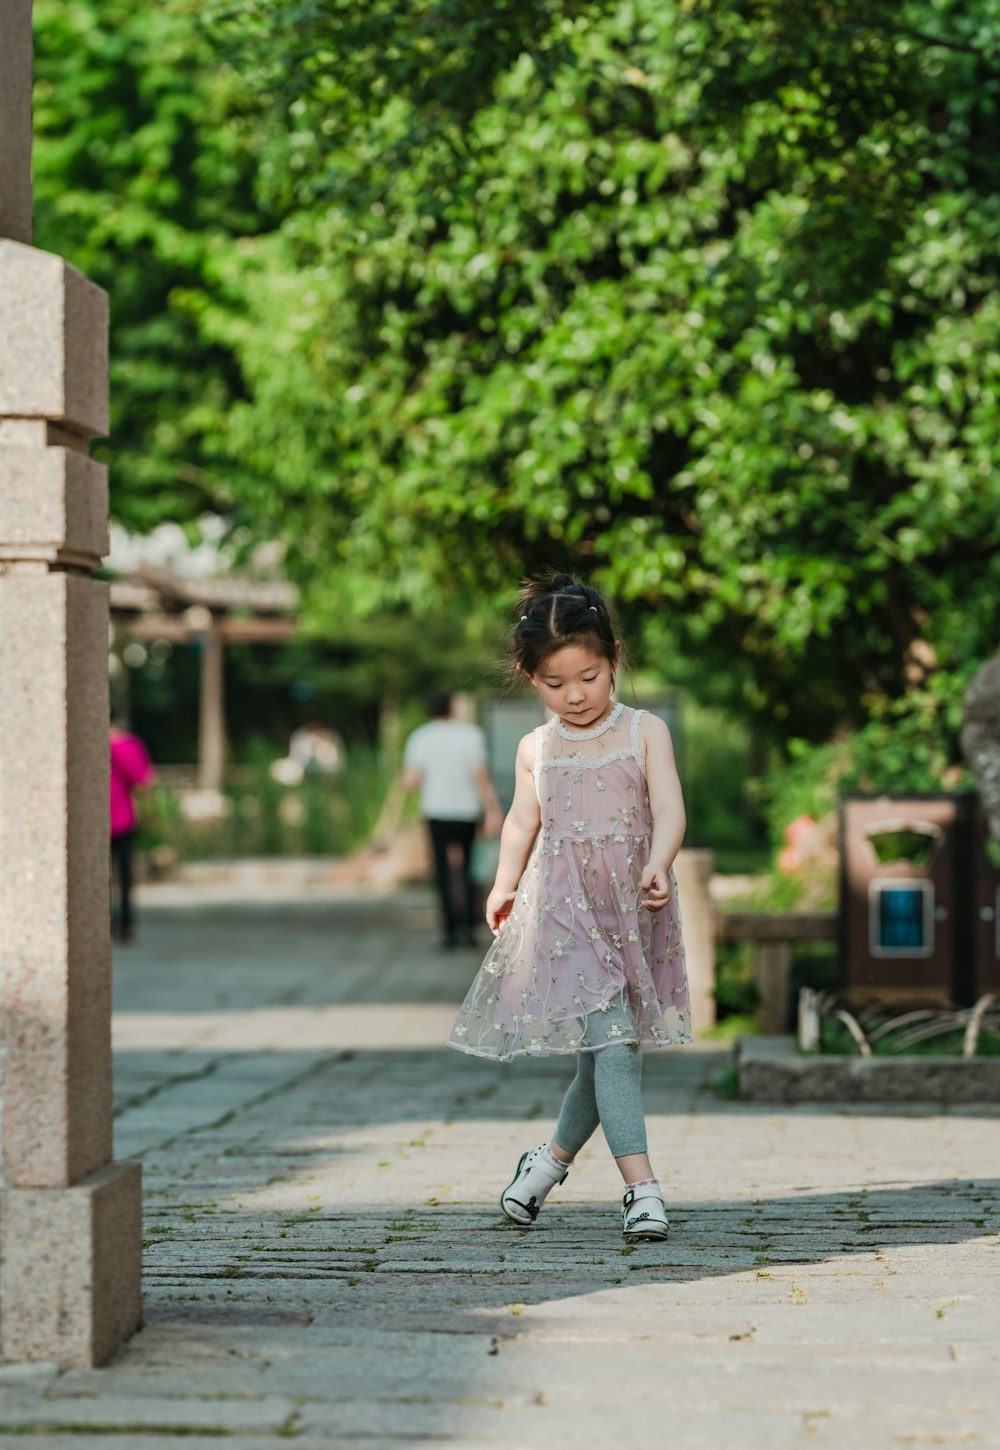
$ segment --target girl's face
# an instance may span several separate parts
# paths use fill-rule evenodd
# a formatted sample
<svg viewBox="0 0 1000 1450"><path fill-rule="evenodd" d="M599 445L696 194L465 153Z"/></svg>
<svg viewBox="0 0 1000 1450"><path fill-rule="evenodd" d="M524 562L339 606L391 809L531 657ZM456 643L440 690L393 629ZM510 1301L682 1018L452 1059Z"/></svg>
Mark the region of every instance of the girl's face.
<svg viewBox="0 0 1000 1450"><path fill-rule="evenodd" d="M539 692L545 705L568 725L582 729L596 726L610 710L613 675L620 653L620 644L616 642L615 660L611 661L584 645L569 644L557 650L545 660L531 680Z"/></svg>

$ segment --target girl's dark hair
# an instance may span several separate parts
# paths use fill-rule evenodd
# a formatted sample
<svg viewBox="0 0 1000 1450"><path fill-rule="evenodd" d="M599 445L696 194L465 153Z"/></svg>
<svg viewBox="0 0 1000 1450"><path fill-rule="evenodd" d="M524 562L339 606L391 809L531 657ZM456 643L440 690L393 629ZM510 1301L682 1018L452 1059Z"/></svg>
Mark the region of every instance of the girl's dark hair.
<svg viewBox="0 0 1000 1450"><path fill-rule="evenodd" d="M514 665L526 675L533 676L553 653L569 644L585 646L614 664L616 656L616 633L607 602L597 590L567 574L554 573L525 580L517 605L518 620L512 632L512 652Z"/></svg>

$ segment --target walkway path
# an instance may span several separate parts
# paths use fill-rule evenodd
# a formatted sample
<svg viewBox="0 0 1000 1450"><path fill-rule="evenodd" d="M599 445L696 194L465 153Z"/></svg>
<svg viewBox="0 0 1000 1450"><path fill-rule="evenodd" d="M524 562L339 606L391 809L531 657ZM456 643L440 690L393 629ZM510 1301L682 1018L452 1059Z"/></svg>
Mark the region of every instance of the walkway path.
<svg viewBox="0 0 1000 1450"><path fill-rule="evenodd" d="M536 1061L500 1069L440 1048L476 959L436 953L425 899L218 903L147 894L139 942L116 959L117 1157L142 1157L146 1184L146 1328L105 1371L0 1368L0 1446L131 1447L405 1446L709 1450L1000 1444L1000 1110L752 1109L728 1102L713 1089L727 1062L718 1049L677 1049L646 1061L652 1147L673 1213L668 1244L623 1247L617 1214L618 1182L602 1143L594 1142L529 1233L506 1226L494 1203L519 1152L549 1132L568 1064Z"/></svg>

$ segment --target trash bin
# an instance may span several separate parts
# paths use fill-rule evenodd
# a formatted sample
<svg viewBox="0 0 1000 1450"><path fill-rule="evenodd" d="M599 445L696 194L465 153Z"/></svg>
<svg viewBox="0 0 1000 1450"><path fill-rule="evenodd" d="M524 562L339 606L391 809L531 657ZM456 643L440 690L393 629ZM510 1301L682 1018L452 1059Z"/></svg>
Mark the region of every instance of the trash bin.
<svg viewBox="0 0 1000 1450"><path fill-rule="evenodd" d="M1000 983L995 922L1000 875L988 860L979 800L972 791L921 795L846 795L840 802L840 943L842 983L855 1001L910 1002L921 1005L968 1004L984 990L995 990Z"/></svg>

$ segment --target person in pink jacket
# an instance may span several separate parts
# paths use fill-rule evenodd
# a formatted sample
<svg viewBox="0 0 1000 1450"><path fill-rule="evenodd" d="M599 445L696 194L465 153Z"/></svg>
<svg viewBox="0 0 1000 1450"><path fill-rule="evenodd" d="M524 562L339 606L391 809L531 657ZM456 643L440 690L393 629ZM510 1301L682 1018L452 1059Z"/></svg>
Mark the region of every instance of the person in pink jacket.
<svg viewBox="0 0 1000 1450"><path fill-rule="evenodd" d="M155 779L155 772L149 755L142 741L122 727L122 719L115 713L112 718L110 733L110 815L112 876L118 887L118 904L112 918L112 935L120 942L130 942L133 932L133 915L131 897L133 874L133 847L139 824L134 795L137 788L151 785Z"/></svg>

